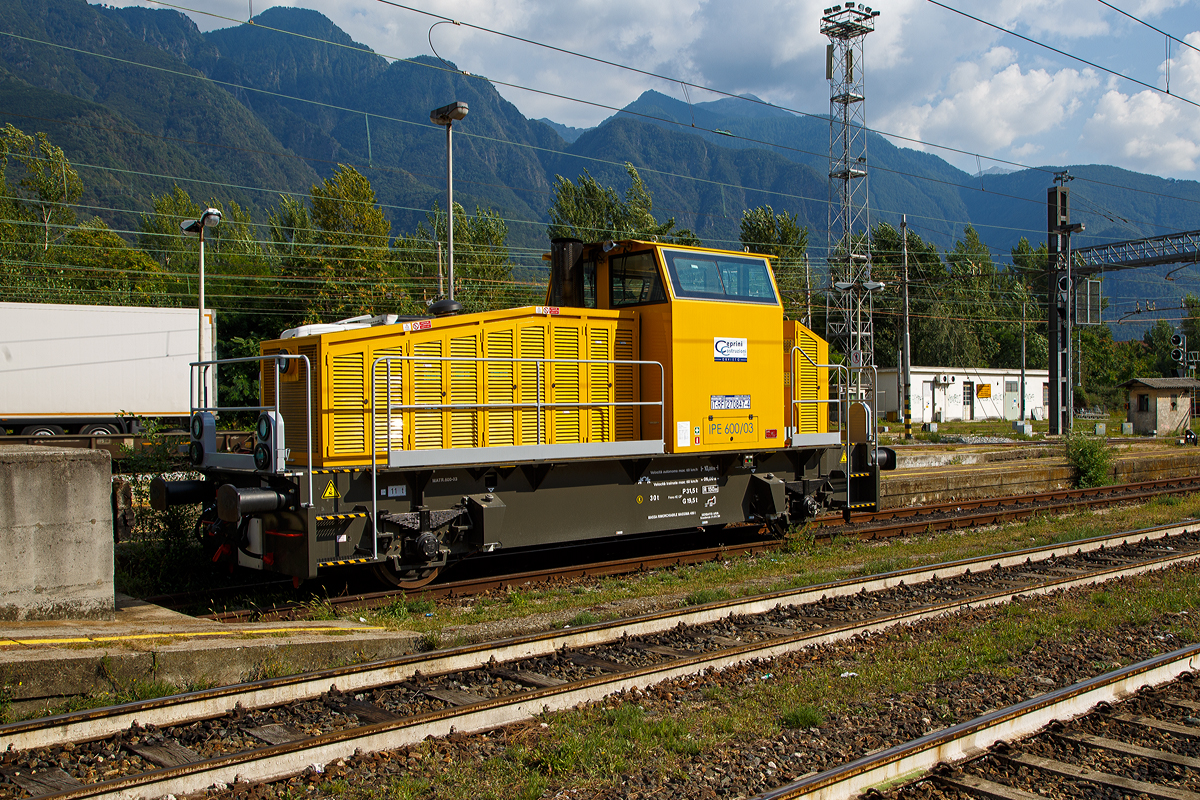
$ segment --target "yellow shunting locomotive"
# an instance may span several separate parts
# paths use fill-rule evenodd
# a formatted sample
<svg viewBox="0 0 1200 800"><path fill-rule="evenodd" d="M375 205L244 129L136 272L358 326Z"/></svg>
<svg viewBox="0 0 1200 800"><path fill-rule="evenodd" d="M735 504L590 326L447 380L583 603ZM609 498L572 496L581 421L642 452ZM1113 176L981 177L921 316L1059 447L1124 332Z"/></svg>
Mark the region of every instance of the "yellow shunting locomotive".
<svg viewBox="0 0 1200 800"><path fill-rule="evenodd" d="M879 470L894 467L893 452L876 446L873 408L853 390L853 372L829 362L828 344L804 326L785 317L768 256L652 242L554 240L546 305L463 315L454 301L439 301L425 318L367 317L294 329L260 346L261 401L254 455L215 452L215 414L225 410L202 394L192 402L190 458L205 480L154 483L154 507L203 502L202 530L243 565L306 579L333 565L368 564L388 583L413 589L429 581L446 565L476 553L748 522L764 524L776 532L824 510L874 510L879 496ZM193 365L197 387L207 370L234 360Z"/></svg>

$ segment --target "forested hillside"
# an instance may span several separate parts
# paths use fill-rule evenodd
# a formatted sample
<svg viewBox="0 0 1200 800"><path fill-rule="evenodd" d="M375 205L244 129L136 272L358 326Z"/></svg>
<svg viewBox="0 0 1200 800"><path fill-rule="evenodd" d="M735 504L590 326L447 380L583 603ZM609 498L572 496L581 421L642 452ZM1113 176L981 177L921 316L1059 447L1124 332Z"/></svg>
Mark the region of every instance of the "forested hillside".
<svg viewBox="0 0 1200 800"><path fill-rule="evenodd" d="M789 313L805 316L804 299L814 292L813 325L821 331L828 204L828 122L819 115L798 115L749 98L690 104L650 91L596 128L584 131L526 118L488 82L432 57L388 60L357 43L317 11L269 8L250 23L204 33L176 10L93 6L81 0L0 0L0 111L3 181L0 251L4 299L183 304L195 302L195 241L181 236L177 224L211 204L223 210L225 221L212 233L209 298L224 313L222 335L225 354L251 349L256 339L303 319L332 319L364 312L419 313L439 292L439 242L445 239L445 130L428 122L430 110L457 99L471 108L455 129L456 256L460 295L470 309L530 301L542 292L548 223L586 238L658 235L777 254ZM914 348L929 363L1012 366L1018 358L1021 302L1031 320L1030 364L1045 361L1042 270L1046 191L1053 167L971 176L938 157L869 135L871 217L878 276L890 284L877 303L878 361L894 362L899 214L907 214L914 273ZM1071 167L1075 219L1088 226L1075 245L1200 228L1200 184L1087 165ZM1121 355L1108 328L1087 334L1096 380L1112 381L1136 369L1155 369L1160 330L1138 330ZM1106 295L1176 305L1197 285L1186 270L1172 283L1129 272L1106 276ZM599 205L577 218L564 211L566 197ZM804 255L809 256L812 286L803 283Z"/></svg>

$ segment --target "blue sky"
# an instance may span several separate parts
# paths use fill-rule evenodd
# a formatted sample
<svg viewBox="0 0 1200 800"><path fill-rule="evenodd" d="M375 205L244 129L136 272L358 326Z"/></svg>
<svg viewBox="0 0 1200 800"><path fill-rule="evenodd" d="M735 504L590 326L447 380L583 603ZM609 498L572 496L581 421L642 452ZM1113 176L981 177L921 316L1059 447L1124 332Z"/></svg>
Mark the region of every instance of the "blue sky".
<svg viewBox="0 0 1200 800"><path fill-rule="evenodd" d="M984 26L924 0L881 0L872 7L882 12L866 44L868 123L874 128L981 154L979 159L925 147L971 173L997 165L989 157L1023 164L1106 163L1171 178L1200 179L1200 108L1109 75ZM824 75L824 39L818 31L824 3L807 0L656 0L416 0L416 8L730 92L751 94L810 114L828 111L828 90ZM431 18L369 0L298 0L293 4L318 9L360 42L391 58L430 54L430 37L439 54L471 72L609 106L622 107L648 88L683 98L681 86L458 26L440 25L430 33ZM947 4L1160 88L1165 88L1167 57L1164 37L1091 0L966 0ZM1113 4L1200 48L1199 0L1117 0ZM598 124L609 112L584 104L502 87L501 92L530 118L546 117L578 128ZM1172 93L1200 103L1200 52L1172 43L1170 67ZM182 0L181 4L244 20L252 0L208 0L203 6ZM231 24L227 21L192 12L202 31ZM691 100L717 99L715 94L692 90ZM267 0L257 0L256 13L266 9Z"/></svg>

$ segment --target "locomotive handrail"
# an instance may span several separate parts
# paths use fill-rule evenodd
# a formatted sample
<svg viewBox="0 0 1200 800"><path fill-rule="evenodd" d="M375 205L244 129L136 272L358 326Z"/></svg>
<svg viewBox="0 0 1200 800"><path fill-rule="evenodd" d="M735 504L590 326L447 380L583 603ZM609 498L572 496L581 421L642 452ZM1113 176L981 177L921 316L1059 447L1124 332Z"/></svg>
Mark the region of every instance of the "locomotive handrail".
<svg viewBox="0 0 1200 800"><path fill-rule="evenodd" d="M193 371L199 371L199 380L191 384L189 401L192 415L199 411L244 411L248 410L261 411L273 410L280 417L280 363L289 360L303 361L305 376L306 467L308 490L308 502L302 503L302 507L310 507L313 503L313 473L311 363L307 355L280 353L271 355L242 357L195 362L189 364ZM232 406L228 407L196 405L196 386L203 386L203 401L207 404L207 373L211 367L239 363L264 362L269 360L274 361L274 395L275 401L273 406Z"/></svg>
<svg viewBox="0 0 1200 800"><path fill-rule="evenodd" d="M373 525L378 526L378 487L377 483L378 463L376 425L376 379L379 374L379 364L384 364L386 382L384 416L385 439L387 452L391 452L392 432L391 411L424 411L493 408L503 409L537 408L537 445L543 444L543 408L571 407L584 408L625 406L660 406L660 443L665 447L665 369L660 362L639 360L539 358L506 358L500 357L385 355L376 357L372 363L369 413L371 444L372 514ZM402 370L404 362L417 362L422 361L488 363L531 363L537 366L536 389L536 402L512 402L417 404L393 404L391 362L400 362ZM659 401L549 402L542 399L543 377L542 365L556 363L579 365L588 364L600 364L634 366L657 366L660 373ZM373 532L373 560L379 560L378 527ZM514 376L514 391L518 379ZM548 380L550 374L548 369L545 374Z"/></svg>
<svg viewBox="0 0 1200 800"><path fill-rule="evenodd" d="M869 424L873 427L868 435L873 451L873 463L878 463L878 434L873 428L876 424L874 410L877 406L878 369L874 365L867 367L848 367L842 364L819 364L802 349L798 345L794 345L791 352L793 377L796 373L795 364L795 353L799 352L816 369L834 369L838 376L838 399L804 400L796 398L797 382L794 377L791 384L791 406L793 418L796 413L796 406L806 404L839 404L838 428L840 433L844 424L846 432L845 440L842 444L843 459L846 464L846 487L847 507L852 504L850 474L849 410L851 403L849 396L849 385L851 372L872 371L872 398L868 408ZM844 373L845 383L841 382ZM843 394L846 400L843 405Z"/></svg>

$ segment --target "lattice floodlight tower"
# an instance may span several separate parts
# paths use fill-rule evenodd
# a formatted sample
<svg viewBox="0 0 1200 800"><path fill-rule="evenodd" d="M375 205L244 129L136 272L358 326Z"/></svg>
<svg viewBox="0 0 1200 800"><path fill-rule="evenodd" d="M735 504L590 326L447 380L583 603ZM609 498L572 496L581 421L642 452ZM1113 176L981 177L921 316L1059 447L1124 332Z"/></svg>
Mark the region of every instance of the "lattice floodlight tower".
<svg viewBox="0 0 1200 800"><path fill-rule="evenodd" d="M867 172L867 133L865 111L864 39L875 27L874 19L881 13L859 3L850 2L825 9L821 21L821 33L829 38L826 54L826 71L830 86L830 154L827 261L831 284L827 293L827 338L850 358L851 367L874 367L873 331L871 289L879 287L871 281Z"/></svg>

